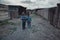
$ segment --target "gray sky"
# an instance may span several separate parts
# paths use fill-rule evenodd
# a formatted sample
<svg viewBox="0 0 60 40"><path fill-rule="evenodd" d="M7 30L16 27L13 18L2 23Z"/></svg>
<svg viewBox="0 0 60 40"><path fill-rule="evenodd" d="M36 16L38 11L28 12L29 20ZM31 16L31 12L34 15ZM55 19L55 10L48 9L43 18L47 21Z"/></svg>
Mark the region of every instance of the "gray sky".
<svg viewBox="0 0 60 40"><path fill-rule="evenodd" d="M9 5L21 5L25 7L27 7L27 9L31 9L38 8L45 8L57 6L55 5L60 2L60 0L0 0L0 4L1 3Z"/></svg>

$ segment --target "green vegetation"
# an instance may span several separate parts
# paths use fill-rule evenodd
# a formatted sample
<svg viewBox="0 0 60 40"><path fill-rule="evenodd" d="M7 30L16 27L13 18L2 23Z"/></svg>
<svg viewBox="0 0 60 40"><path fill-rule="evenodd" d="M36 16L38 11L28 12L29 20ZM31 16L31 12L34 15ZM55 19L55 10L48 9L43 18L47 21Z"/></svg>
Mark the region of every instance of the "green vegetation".
<svg viewBox="0 0 60 40"><path fill-rule="evenodd" d="M15 25L15 23L11 22L8 21L10 20L3 20L5 21L0 21L0 26L8 24L13 25Z"/></svg>

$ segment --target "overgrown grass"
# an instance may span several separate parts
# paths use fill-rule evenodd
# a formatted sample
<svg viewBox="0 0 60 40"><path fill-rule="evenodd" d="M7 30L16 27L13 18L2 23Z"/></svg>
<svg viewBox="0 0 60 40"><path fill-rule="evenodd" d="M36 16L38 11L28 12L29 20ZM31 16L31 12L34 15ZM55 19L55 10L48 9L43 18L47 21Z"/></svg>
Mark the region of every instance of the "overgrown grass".
<svg viewBox="0 0 60 40"><path fill-rule="evenodd" d="M10 22L8 21L10 20L2 20L4 21L0 21L0 27L4 27L2 26L5 25L12 25L10 28L5 30L4 28L3 32L4 32L8 35L4 35L3 33L3 36L0 36L0 40L4 39L2 38L4 37L15 32L17 29L17 27L15 27L16 23ZM13 27L13 25L14 25L14 26ZM8 27L9 27L10 26L8 26ZM14 28L11 28L12 27ZM2 28L2 29L3 29L3 28Z"/></svg>
<svg viewBox="0 0 60 40"><path fill-rule="evenodd" d="M0 26L8 24L13 25L15 25L15 23L11 22L8 21L10 20L3 20L5 21L0 21Z"/></svg>

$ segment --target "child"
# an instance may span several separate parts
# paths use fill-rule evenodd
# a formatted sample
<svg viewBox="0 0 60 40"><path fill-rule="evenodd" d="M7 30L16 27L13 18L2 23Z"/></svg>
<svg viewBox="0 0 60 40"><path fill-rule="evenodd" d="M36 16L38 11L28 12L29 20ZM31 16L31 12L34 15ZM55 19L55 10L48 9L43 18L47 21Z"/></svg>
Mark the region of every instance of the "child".
<svg viewBox="0 0 60 40"><path fill-rule="evenodd" d="M31 26L31 17L29 13L28 12L27 21L27 25L29 29Z"/></svg>
<svg viewBox="0 0 60 40"><path fill-rule="evenodd" d="M23 12L21 16L22 24L22 29L24 30L25 29L27 17L25 13Z"/></svg>

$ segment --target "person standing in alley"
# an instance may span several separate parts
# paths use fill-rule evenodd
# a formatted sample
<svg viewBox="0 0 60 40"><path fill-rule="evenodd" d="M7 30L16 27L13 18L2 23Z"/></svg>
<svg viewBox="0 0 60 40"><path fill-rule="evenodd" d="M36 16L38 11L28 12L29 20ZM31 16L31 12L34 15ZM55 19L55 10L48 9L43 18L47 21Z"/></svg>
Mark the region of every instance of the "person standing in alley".
<svg viewBox="0 0 60 40"><path fill-rule="evenodd" d="M28 11L27 13L27 24L28 28L31 28L31 22L32 20L30 15Z"/></svg>
<svg viewBox="0 0 60 40"><path fill-rule="evenodd" d="M25 12L23 12L21 16L22 24L22 29L24 30L26 25L27 17Z"/></svg>

